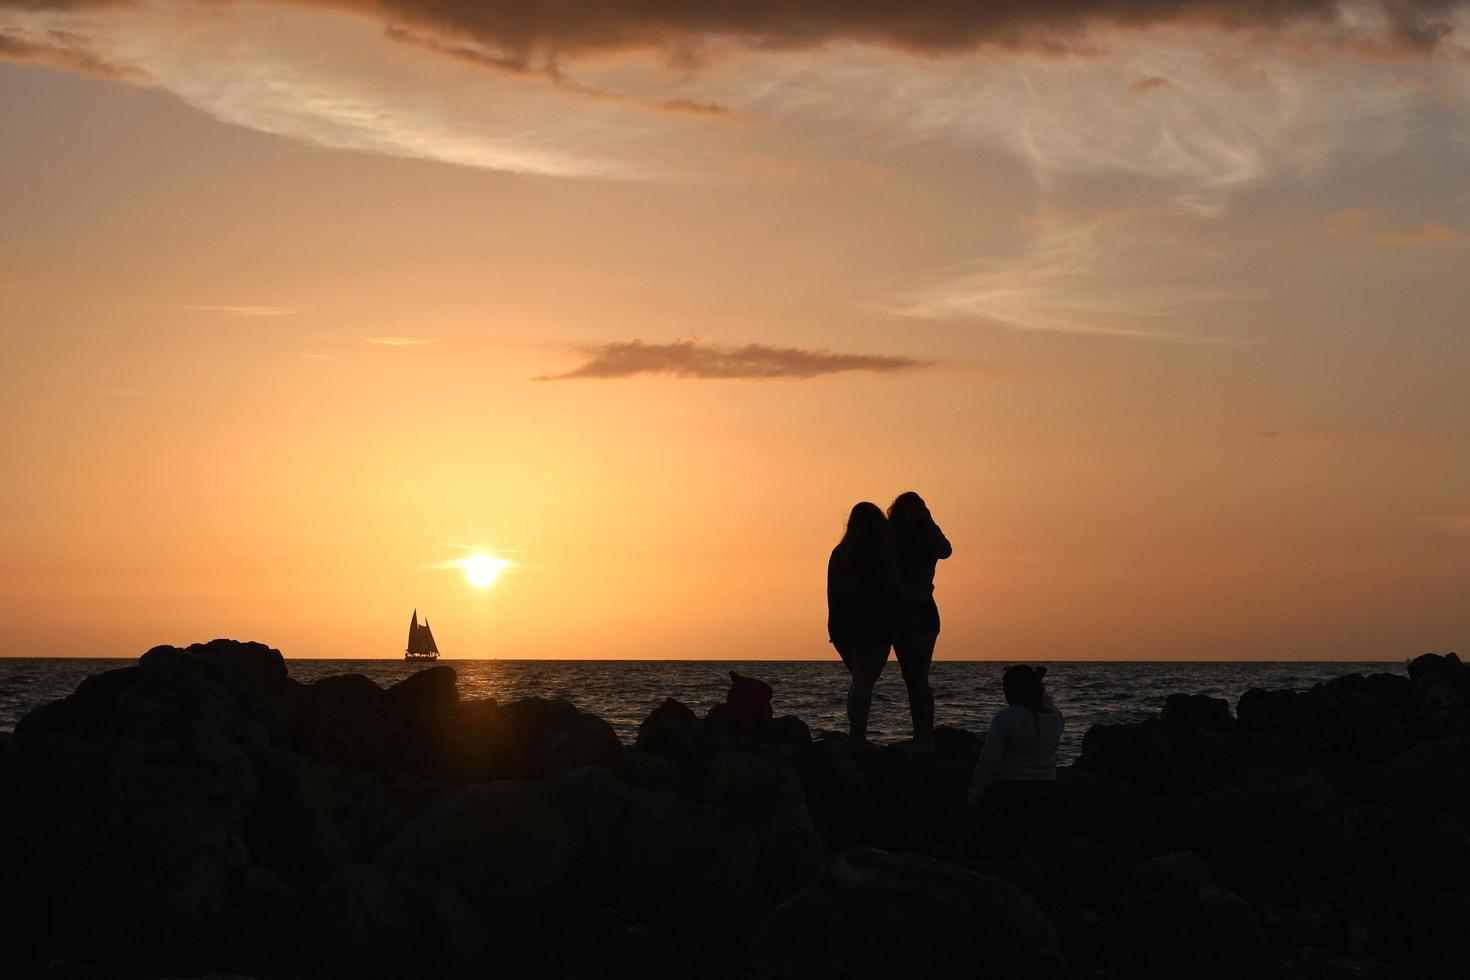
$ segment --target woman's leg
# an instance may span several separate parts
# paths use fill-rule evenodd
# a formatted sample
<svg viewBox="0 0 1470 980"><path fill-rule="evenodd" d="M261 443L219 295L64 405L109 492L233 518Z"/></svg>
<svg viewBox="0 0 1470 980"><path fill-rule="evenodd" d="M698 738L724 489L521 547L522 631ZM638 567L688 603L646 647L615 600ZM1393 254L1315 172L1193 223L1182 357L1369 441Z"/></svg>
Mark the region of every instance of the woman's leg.
<svg viewBox="0 0 1470 980"><path fill-rule="evenodd" d="M865 643L843 643L839 651L852 676L847 701L850 738L861 742L866 739L867 724L874 686L887 660L889 644Z"/></svg>
<svg viewBox="0 0 1470 980"><path fill-rule="evenodd" d="M914 741L921 743L932 743L934 723L934 699L929 680L929 673L938 634L934 632L901 634L894 642L894 648L907 690L912 720Z"/></svg>

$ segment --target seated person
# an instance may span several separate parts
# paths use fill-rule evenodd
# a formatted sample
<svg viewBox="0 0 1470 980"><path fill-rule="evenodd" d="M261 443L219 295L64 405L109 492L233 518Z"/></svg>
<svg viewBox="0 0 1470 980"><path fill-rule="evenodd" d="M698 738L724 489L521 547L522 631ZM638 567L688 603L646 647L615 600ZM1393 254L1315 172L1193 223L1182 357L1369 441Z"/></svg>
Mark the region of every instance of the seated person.
<svg viewBox="0 0 1470 980"><path fill-rule="evenodd" d="M1064 724L1063 716L1043 690L1042 679L1046 669L1015 664L1004 671L1001 683L1008 706L995 715L969 789L969 817L960 846L960 856L970 856L977 851L984 856L997 856L1014 852L1024 829L1049 824L1056 810L1056 755Z"/></svg>

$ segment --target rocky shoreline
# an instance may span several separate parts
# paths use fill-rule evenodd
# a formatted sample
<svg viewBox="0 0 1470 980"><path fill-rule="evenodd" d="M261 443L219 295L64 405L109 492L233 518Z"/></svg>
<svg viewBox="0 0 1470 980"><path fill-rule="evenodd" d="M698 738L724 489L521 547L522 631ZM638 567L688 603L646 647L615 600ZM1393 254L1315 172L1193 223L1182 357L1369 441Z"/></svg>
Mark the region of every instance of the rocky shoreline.
<svg viewBox="0 0 1470 980"><path fill-rule="evenodd" d="M0 744L0 976L54 980L120 980L159 976L339 977L920 978L1462 978L1470 973L1470 671L1455 655L1418 657L1404 674L1349 675L1304 692L1249 690L1237 704L1187 693L1170 696L1155 719L1092 727L1076 763L1059 771L1060 820L1044 861L952 861L979 736L945 727L934 755L854 746L790 717L739 725L719 706L702 717L670 699L644 720L634 747L623 746L607 723L560 700L461 700L452 667L430 667L385 690L360 674L296 683L278 652L259 644L221 640L188 648L155 647L134 665L92 676L67 698L35 709Z"/></svg>

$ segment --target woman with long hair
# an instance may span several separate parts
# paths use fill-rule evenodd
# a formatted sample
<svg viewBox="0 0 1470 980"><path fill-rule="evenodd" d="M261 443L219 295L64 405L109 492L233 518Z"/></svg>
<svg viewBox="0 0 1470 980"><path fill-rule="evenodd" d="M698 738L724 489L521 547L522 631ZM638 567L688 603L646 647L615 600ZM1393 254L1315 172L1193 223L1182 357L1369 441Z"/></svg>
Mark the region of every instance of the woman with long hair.
<svg viewBox="0 0 1470 980"><path fill-rule="evenodd" d="M937 561L951 557L952 546L932 517L924 500L915 491L901 493L891 504L887 515L894 543L895 561L900 587L892 644L907 689L915 744L921 747L933 746L934 698L929 682L929 672L940 627L939 613L933 594Z"/></svg>
<svg viewBox="0 0 1470 980"><path fill-rule="evenodd" d="M864 742L873 689L887 659L890 646L896 578L887 521L881 509L871 502L860 502L851 509L843 538L832 551L828 566L827 585L829 638L852 676L847 702L850 738Z"/></svg>
<svg viewBox="0 0 1470 980"><path fill-rule="evenodd" d="M1047 668L1018 664L1006 668L1002 676L1002 688L1007 705L994 716L971 782L969 793L969 815L960 845L961 856L977 852L996 857L1014 849L1018 838L1031 828L1043 827L1056 812L1056 756L1066 720L1046 693L1042 682Z"/></svg>

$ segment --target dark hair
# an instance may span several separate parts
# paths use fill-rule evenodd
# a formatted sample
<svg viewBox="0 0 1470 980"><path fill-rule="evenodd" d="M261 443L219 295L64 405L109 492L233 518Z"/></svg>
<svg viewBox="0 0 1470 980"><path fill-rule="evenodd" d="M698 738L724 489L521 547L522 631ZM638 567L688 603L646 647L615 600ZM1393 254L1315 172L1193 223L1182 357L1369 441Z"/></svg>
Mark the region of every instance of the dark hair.
<svg viewBox="0 0 1470 980"><path fill-rule="evenodd" d="M886 519L881 509L874 503L865 501L855 504L851 509L841 544L846 547L873 547L880 542L886 523Z"/></svg>
<svg viewBox="0 0 1470 980"><path fill-rule="evenodd" d="M916 491L907 491L898 495L890 505L887 512L888 519L902 522L910 520L924 512L928 508L922 497Z"/></svg>
<svg viewBox="0 0 1470 980"><path fill-rule="evenodd" d="M1031 711L1039 734L1039 720L1034 703L1041 700L1043 696L1042 677L1046 671L1043 667L1039 670L1023 664L1017 664L1006 668L1002 676L1003 690L1007 692Z"/></svg>

